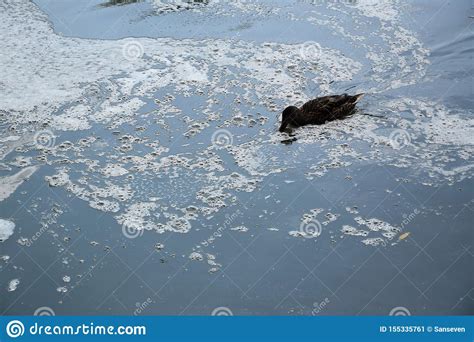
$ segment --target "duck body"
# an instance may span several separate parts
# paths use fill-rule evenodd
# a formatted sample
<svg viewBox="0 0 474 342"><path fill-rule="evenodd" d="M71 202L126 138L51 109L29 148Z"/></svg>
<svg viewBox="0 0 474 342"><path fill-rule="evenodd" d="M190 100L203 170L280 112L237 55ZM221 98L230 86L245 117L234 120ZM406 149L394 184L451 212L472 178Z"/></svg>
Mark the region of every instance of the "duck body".
<svg viewBox="0 0 474 342"><path fill-rule="evenodd" d="M364 95L362 94L353 95L344 94L340 95L333 95L316 98L307 102L299 108L294 106L290 106L285 109L282 114L282 122L279 130L281 132L285 131L287 127L298 127L311 124L314 125L320 125L330 121L342 119L354 113L355 107L358 101Z"/></svg>

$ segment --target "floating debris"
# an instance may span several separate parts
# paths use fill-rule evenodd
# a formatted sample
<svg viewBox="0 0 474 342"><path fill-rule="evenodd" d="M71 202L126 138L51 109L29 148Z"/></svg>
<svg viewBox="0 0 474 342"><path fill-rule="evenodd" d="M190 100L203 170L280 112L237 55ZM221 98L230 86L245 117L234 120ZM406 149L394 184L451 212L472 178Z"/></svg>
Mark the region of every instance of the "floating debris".
<svg viewBox="0 0 474 342"><path fill-rule="evenodd" d="M18 279L12 279L9 283L7 289L8 292L11 292L15 291L20 283L20 280Z"/></svg>
<svg viewBox="0 0 474 342"><path fill-rule="evenodd" d="M243 226L238 226L236 227L230 228L230 230L235 231L243 232L247 232L249 229L247 227Z"/></svg>
<svg viewBox="0 0 474 342"><path fill-rule="evenodd" d="M410 232L406 232L402 234L398 237L399 242L400 241L406 239L410 234Z"/></svg>

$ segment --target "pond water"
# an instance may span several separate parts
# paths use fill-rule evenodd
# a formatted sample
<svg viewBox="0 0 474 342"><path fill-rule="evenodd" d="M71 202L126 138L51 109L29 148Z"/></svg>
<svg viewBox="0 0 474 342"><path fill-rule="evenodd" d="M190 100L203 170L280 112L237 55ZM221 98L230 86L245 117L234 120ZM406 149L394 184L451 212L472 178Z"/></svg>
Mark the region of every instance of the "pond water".
<svg viewBox="0 0 474 342"><path fill-rule="evenodd" d="M113 315L378 315L399 314L426 315L474 314L472 287L474 129L472 9L469 2L373 0L321 1L151 1L4 0L0 4L0 90L0 309L2 314ZM318 95L365 92L357 113L347 119L295 130L294 139L278 131L279 114L286 105L299 105Z"/></svg>

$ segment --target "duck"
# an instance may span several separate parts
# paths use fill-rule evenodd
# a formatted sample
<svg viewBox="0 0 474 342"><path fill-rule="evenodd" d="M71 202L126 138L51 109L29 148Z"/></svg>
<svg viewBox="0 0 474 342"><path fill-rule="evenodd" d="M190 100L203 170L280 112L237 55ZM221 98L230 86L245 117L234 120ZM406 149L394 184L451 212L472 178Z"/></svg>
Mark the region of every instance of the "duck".
<svg viewBox="0 0 474 342"><path fill-rule="evenodd" d="M355 95L350 95L346 94L325 96L316 98L307 102L300 107L293 106L289 106L284 109L282 113L282 121L279 130L280 132L284 132L291 127L298 127L308 125L321 125L327 122L344 118L354 113L357 102L364 96L363 92Z"/></svg>

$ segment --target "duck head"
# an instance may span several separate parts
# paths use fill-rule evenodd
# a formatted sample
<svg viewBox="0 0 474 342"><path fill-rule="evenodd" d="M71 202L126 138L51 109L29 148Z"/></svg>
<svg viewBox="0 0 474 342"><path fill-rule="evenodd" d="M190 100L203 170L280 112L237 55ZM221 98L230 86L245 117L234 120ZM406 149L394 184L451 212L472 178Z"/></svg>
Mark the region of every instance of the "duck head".
<svg viewBox="0 0 474 342"><path fill-rule="evenodd" d="M300 110L295 106L290 106L286 108L285 108L283 112L282 113L282 120L281 125L279 129L280 132L284 132L288 125L291 123L294 116Z"/></svg>

